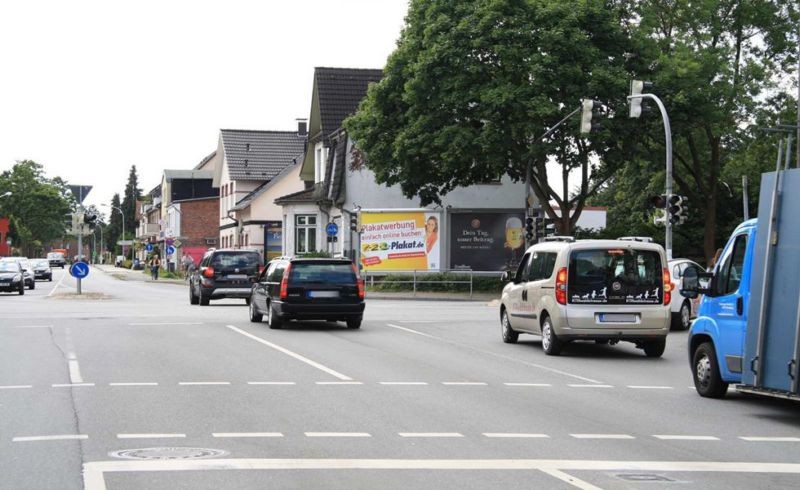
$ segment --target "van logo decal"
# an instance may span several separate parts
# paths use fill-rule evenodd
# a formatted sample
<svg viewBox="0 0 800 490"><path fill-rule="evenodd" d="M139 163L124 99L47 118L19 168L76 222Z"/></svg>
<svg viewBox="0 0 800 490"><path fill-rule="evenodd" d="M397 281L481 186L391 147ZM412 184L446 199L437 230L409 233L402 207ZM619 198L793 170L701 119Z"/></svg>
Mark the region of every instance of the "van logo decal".
<svg viewBox="0 0 800 490"><path fill-rule="evenodd" d="M616 281L612 283L612 287L613 291L618 292L622 289L622 286L620 282Z"/></svg>

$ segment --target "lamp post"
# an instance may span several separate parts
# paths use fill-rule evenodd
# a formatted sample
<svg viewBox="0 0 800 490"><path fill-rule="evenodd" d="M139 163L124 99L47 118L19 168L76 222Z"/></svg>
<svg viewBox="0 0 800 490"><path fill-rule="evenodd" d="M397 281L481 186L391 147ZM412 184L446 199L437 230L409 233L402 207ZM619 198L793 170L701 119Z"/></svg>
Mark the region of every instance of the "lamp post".
<svg viewBox="0 0 800 490"><path fill-rule="evenodd" d="M122 217L122 237L124 241L125 239L125 218L123 210L120 207L114 206L107 204L101 204L101 206L109 207L115 209L119 211ZM133 263L134 257L134 252L133 241L131 244L131 259Z"/></svg>

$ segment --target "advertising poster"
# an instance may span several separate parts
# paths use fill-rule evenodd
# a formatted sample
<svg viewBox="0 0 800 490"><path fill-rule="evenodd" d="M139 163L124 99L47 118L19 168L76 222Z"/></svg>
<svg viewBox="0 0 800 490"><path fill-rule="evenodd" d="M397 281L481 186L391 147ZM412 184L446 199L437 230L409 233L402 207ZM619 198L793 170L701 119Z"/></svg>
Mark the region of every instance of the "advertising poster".
<svg viewBox="0 0 800 490"><path fill-rule="evenodd" d="M361 237L361 261L366 270L400 271L405 270L438 270L440 253L440 227L441 221L439 213L419 211L386 213L363 211L361 215L362 232Z"/></svg>
<svg viewBox="0 0 800 490"><path fill-rule="evenodd" d="M264 229L265 237L264 241L265 245L265 260L268 261L272 259L283 255L282 248L283 244L282 231L282 221L270 221L265 224Z"/></svg>
<svg viewBox="0 0 800 490"><path fill-rule="evenodd" d="M458 212L450 215L450 268L456 270L493 271L502 271L516 268L524 253L524 244L523 213L466 213Z"/></svg>

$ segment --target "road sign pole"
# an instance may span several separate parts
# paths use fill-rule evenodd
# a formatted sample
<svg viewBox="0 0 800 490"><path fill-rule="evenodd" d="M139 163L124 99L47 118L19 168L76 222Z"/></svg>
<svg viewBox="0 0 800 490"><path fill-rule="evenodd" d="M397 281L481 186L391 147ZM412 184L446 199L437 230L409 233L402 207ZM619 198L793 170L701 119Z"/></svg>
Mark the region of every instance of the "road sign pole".
<svg viewBox="0 0 800 490"><path fill-rule="evenodd" d="M82 257L83 247L82 249L83 228L82 223L79 228L77 237L78 245L78 261L80 261ZM81 285L81 279L79 276L77 279L77 294L80 295L82 294Z"/></svg>

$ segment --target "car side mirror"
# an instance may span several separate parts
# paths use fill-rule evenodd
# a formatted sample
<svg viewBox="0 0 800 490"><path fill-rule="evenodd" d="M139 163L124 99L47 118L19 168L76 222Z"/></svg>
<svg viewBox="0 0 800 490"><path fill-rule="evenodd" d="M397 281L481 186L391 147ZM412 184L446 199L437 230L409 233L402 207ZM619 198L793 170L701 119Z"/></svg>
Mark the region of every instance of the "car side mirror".
<svg viewBox="0 0 800 490"><path fill-rule="evenodd" d="M710 295L710 284L714 274L710 273L702 272L697 266L689 266L684 270L681 282L680 294L686 298L695 299L699 294Z"/></svg>
<svg viewBox="0 0 800 490"><path fill-rule="evenodd" d="M505 284L506 283L510 282L512 280L511 275L509 271L504 271L500 279L501 282Z"/></svg>

